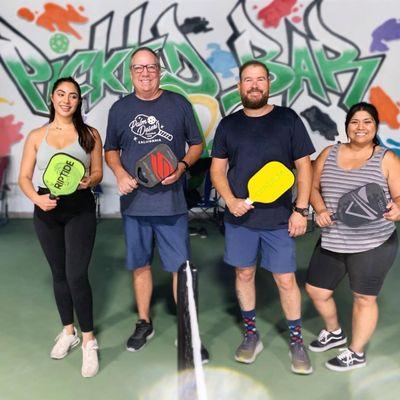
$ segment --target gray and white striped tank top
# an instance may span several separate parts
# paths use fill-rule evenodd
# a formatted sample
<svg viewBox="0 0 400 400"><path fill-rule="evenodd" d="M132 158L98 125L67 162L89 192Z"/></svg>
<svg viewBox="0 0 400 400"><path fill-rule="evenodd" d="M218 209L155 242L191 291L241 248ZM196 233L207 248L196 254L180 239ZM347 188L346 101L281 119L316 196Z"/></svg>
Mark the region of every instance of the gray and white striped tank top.
<svg viewBox="0 0 400 400"><path fill-rule="evenodd" d="M386 150L377 151L361 168L346 170L339 167L337 157L340 144L336 144L332 148L325 162L320 181L321 191L326 207L329 211L335 212L337 208L338 202L342 195L360 186L370 183L377 183L382 187L388 200L390 196L387 182L382 172L381 163ZM321 244L322 248L335 252L342 253L353 253L366 251L378 247L388 239L395 229L394 223L383 219L380 219L358 227L348 227L340 221L336 221L333 225L322 229L321 232Z"/></svg>

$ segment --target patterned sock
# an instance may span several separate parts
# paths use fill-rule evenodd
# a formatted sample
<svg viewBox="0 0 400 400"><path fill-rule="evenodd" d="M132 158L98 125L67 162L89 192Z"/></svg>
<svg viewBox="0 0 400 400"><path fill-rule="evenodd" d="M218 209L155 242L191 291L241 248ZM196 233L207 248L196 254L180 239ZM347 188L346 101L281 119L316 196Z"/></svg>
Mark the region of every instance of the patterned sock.
<svg viewBox="0 0 400 400"><path fill-rule="evenodd" d="M244 325L245 335L250 335L255 334L257 330L256 327L256 313L255 309L249 311L245 311L241 310L241 312L243 320Z"/></svg>
<svg viewBox="0 0 400 400"><path fill-rule="evenodd" d="M287 320L288 328L289 326L290 343L298 343L303 344L303 340L301 330L301 319L296 319L298 320Z"/></svg>

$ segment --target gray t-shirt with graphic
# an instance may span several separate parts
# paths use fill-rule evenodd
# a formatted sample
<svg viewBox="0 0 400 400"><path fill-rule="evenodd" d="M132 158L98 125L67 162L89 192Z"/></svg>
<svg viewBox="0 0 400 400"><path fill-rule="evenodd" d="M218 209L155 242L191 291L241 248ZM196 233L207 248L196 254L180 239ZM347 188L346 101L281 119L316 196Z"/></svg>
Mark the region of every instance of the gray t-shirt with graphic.
<svg viewBox="0 0 400 400"><path fill-rule="evenodd" d="M186 143L190 146L202 143L202 138L196 122L191 104L181 95L165 90L157 99L146 101L140 99L133 93L115 102L110 110L108 119L107 134L104 146L105 151L114 150L120 150L121 162L126 171L134 177L134 169L137 160L149 152L158 144L165 143L171 148L178 160L183 158L186 152ZM188 212L183 189L183 175L179 181L171 185L164 186L159 184L152 188L140 186L131 193L125 196L121 196L121 213L125 215L138 216L161 216L182 214Z"/></svg>

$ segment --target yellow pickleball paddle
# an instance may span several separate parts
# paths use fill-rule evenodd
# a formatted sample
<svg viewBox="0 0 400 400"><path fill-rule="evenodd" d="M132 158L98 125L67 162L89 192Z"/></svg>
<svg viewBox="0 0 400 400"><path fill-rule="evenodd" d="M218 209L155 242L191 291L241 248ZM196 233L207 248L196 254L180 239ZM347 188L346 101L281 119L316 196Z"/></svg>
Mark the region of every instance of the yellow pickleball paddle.
<svg viewBox="0 0 400 400"><path fill-rule="evenodd" d="M293 172L280 162L276 161L271 161L266 164L257 172L251 177L248 183L248 189L249 195L245 202L250 205L254 202L267 203L271 203L275 201L294 185L295 179Z"/></svg>

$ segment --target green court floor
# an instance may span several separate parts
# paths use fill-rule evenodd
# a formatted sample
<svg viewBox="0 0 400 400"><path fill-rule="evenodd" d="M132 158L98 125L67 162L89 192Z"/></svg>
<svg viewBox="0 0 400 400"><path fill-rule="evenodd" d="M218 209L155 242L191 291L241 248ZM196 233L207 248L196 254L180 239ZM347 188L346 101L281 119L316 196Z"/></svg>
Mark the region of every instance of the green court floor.
<svg viewBox="0 0 400 400"><path fill-rule="evenodd" d="M148 346L139 352L131 354L125 350L125 341L134 328L135 318L129 273L124 270L124 243L121 220L102 220L98 225L98 232L90 272L94 298L95 324L100 347L101 369L95 378L85 379L80 376L81 352L78 347L66 358L60 361L50 360L49 353L54 339L61 328L53 298L50 272L34 233L31 220L12 220L0 230L0 400L40 399L155 400L171 399L170 390L176 382L176 317L170 289L170 276L160 269L158 258L154 262L154 276L155 284L152 313L156 334ZM207 238L191 237L193 260L199 270L200 313L199 318L202 337L211 354L211 361L205 368L210 400L261 399L336 399L384 400L400 398L399 294L400 284L400 260L399 256L387 278L380 300L380 319L377 330L368 348L367 354L368 364L366 368L346 373L330 372L324 366L324 362L337 353L334 349L322 354L311 354L315 372L309 376L297 376L290 372L287 343L287 333L278 298L277 290L270 275L264 271L259 271L257 277L257 324L262 336L265 349L253 365L243 365L234 361L233 353L241 338L237 304L235 297L233 271L222 262L223 236L210 221L194 221L195 226L204 225L209 233ZM314 231L297 240L298 256L298 281L303 288L307 264L319 231ZM310 301L303 292L303 312L304 336L307 343L318 333L322 325ZM337 292L336 297L343 327L350 333L352 301L347 282L343 282Z"/></svg>

